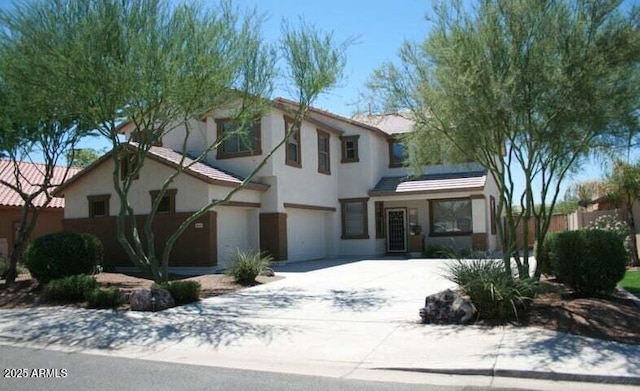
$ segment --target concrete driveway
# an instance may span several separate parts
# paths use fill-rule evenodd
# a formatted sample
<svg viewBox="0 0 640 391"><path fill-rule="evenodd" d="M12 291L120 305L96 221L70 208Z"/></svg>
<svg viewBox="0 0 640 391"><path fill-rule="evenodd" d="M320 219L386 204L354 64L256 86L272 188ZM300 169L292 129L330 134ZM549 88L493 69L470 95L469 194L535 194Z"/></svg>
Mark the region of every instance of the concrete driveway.
<svg viewBox="0 0 640 391"><path fill-rule="evenodd" d="M359 379L489 386L510 386L515 381L495 376L607 381L640 385L640 347L596 340L532 328L420 325L418 311L427 295L454 285L441 276L447 260L397 259L346 261L337 260L286 265L277 271L286 279L156 313L121 312L53 307L0 311L0 344L83 352L191 364ZM433 379L433 372L483 375Z"/></svg>

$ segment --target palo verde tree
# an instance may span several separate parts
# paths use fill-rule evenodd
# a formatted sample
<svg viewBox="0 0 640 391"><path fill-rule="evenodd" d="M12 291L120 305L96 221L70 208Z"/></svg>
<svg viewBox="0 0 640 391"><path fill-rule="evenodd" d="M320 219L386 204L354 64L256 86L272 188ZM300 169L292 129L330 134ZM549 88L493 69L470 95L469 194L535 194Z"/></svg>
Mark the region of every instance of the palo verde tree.
<svg viewBox="0 0 640 391"><path fill-rule="evenodd" d="M192 222L217 204L228 201L233 194L243 188L272 155L276 149L263 154L263 159L238 187L229 192L225 198L206 205L185 220L169 238L161 251L155 248L153 221L163 196L178 176L191 166L203 160L226 139L220 138L203 146L196 156L187 156L187 146L203 114L219 108L232 108L235 122L242 124L230 136L248 136L250 123L271 107L269 97L276 78L283 76L282 82L292 86L299 105L290 111L295 124L301 121L310 105L318 95L334 86L341 76L345 62L344 52L347 44L337 44L331 34L322 34L310 26L284 27L280 46L266 45L260 34L260 19L255 12L242 12L226 1L210 9L192 3L176 4L161 0L107 0L79 2L68 0L55 0L17 8L12 14L16 28L35 25L50 34L62 34L75 45L74 72L56 72L48 77L63 80L74 93L85 98L87 103L81 112L83 117L91 119L97 131L112 143L113 185L118 198L117 238L132 262L159 282L167 281L169 259L174 243ZM142 174L148 154L155 142L171 132L182 137L182 158L175 172L165 178L143 225L139 226L134 217L136 212L128 200L135 178ZM63 65L67 60L41 41L34 44L44 53L33 60ZM136 142L123 144L119 132L121 121L132 127ZM295 129L293 124L276 148L282 145ZM287 68L285 75L278 71L278 65Z"/></svg>
<svg viewBox="0 0 640 391"><path fill-rule="evenodd" d="M64 163L67 157L73 158L74 147L88 131L78 113L79 104L85 104L71 93L62 81L49 79L52 70L51 63L32 63L31 58L38 55L29 41L43 39L61 55L71 58L72 45L57 35L42 36L29 25L22 30L13 29L9 15L0 11L0 151L4 159L0 167L4 172L6 180L2 180L2 185L12 190L22 199L21 211L9 258L9 266L4 276L7 284L13 283L16 277L17 265L32 234L41 210L48 207L53 198L52 191L70 175L70 165ZM72 72L72 63L58 64L60 72ZM38 162L29 168L31 173L24 172L23 161ZM47 89L41 88L46 79Z"/></svg>
<svg viewBox="0 0 640 391"><path fill-rule="evenodd" d="M433 26L423 43L405 43L399 51L399 62L384 65L375 72L370 83L371 90L385 105L387 110L408 110L417 122L415 131L407 136L410 165L419 167L441 158L454 162L470 159L485 166L501 191L495 218L506 220L496 222L498 237L503 249L505 269L511 272L510 257L515 255L520 276L527 276L529 271L527 233L530 219L534 221L537 241L543 241L550 224L550 212L556 203L561 181L597 148L606 148L633 129L637 129L640 45L638 30L638 8L622 8L622 1L608 0L581 1L577 0L481 0L465 6L460 2L438 2L434 8ZM522 225L525 239L523 259L518 256L515 238L517 225ZM524 176L524 186L516 186L517 175Z"/></svg>

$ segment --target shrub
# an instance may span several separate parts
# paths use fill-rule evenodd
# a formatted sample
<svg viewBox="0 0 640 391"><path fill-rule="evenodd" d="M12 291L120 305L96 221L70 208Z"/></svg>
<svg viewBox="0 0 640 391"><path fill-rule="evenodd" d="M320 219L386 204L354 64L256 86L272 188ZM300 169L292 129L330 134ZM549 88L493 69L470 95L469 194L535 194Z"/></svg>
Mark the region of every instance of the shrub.
<svg viewBox="0 0 640 391"><path fill-rule="evenodd" d="M459 285L466 295L468 295L478 311L478 319L506 320L517 318L519 310L523 309L529 301L533 299L536 293L537 285L532 279L515 279L505 271L504 265L499 261L477 259L468 261L458 260L448 266L445 278Z"/></svg>
<svg viewBox="0 0 640 391"><path fill-rule="evenodd" d="M196 281L184 280L174 281L167 283L154 283L150 289L165 289L170 293L176 304L178 305L191 303L200 300L200 296L202 288L200 283Z"/></svg>
<svg viewBox="0 0 640 391"><path fill-rule="evenodd" d="M627 258L622 240L616 232L589 229L591 230L570 231L559 233L554 241L550 243L549 250L552 268L556 277L574 289L575 293L580 296L590 296L610 293L624 276L626 270Z"/></svg>
<svg viewBox="0 0 640 391"><path fill-rule="evenodd" d="M45 286L43 292L44 297L49 300L71 302L77 302L85 300L85 294L97 289L98 285L97 281L92 276L84 275L75 275L49 281Z"/></svg>
<svg viewBox="0 0 640 391"><path fill-rule="evenodd" d="M0 278L5 274L8 269L8 262L1 258L0 259Z"/></svg>
<svg viewBox="0 0 640 391"><path fill-rule="evenodd" d="M231 276L240 283L245 284L249 284L255 282L255 278L265 269L268 267L273 258L258 251L254 250L246 250L244 251L238 250L234 258L230 267L226 270L226 274Z"/></svg>
<svg viewBox="0 0 640 391"><path fill-rule="evenodd" d="M598 217L585 229L592 230L602 230L614 232L623 240L628 262L632 262L632 250L633 242L629 227L627 223L619 220L616 216L610 215L606 215Z"/></svg>
<svg viewBox="0 0 640 391"><path fill-rule="evenodd" d="M85 298L87 301L87 307L90 308L101 308L99 309L115 308L124 302L123 296L119 289L111 287L112 288L96 289L91 290L85 292Z"/></svg>
<svg viewBox="0 0 640 391"><path fill-rule="evenodd" d="M102 262L102 244L94 235L69 232L61 232L42 236L30 243L25 253L25 263L31 274L35 278L41 283L45 284L52 280L79 274L93 274L97 266Z"/></svg>

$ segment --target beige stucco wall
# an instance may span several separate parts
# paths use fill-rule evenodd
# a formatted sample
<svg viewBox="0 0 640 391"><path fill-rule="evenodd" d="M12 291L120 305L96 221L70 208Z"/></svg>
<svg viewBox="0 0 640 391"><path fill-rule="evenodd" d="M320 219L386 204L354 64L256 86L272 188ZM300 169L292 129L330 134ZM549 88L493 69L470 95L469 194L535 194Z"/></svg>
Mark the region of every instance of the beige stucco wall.
<svg viewBox="0 0 640 391"><path fill-rule="evenodd" d="M65 192L65 218L81 218L88 217L89 209L87 196L111 194L109 210L111 216L117 215L119 211L119 199L114 190L112 177L113 165L112 160L107 160L71 186ZM191 212L197 210L212 199L221 199L233 188L227 187L214 186L186 174L180 174L168 188L177 189L176 198L176 212ZM129 203L134 209L136 214L148 214L151 209L151 200L150 191L160 189L164 181L175 171L171 168L148 158L138 178L134 182L128 196ZM253 202L259 202L260 198L259 192L255 191L242 190L231 200Z"/></svg>

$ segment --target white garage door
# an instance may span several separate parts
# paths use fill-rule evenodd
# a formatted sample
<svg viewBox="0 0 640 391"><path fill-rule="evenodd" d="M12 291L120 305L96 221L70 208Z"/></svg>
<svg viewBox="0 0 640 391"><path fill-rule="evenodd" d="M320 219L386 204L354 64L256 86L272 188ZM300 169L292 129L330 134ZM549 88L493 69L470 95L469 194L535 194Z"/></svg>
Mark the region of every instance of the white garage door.
<svg viewBox="0 0 640 391"><path fill-rule="evenodd" d="M288 252L288 260L295 261L325 258L327 255L327 234L326 225L329 218L329 212L287 208L287 230Z"/></svg>
<svg viewBox="0 0 640 391"><path fill-rule="evenodd" d="M257 248L256 238L258 229L257 224L257 213L250 209L234 207L220 207L216 208L217 214L217 236L218 268L225 268L229 266L238 249L245 250Z"/></svg>

